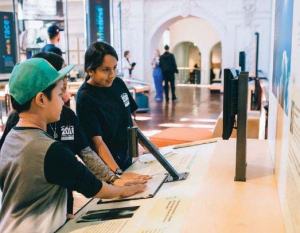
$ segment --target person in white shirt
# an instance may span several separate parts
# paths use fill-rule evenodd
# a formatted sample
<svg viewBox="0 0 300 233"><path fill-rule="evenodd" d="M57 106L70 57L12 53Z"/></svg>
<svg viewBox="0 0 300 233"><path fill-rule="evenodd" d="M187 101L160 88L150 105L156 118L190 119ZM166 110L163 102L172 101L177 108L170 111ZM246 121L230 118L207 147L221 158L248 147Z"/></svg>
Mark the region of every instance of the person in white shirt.
<svg viewBox="0 0 300 233"><path fill-rule="evenodd" d="M131 57L129 49L128 51L127 49L124 53L123 61L121 62L123 62L122 66L123 78L131 78L132 76L132 72L136 64L137 63L133 62L131 64L130 57Z"/></svg>

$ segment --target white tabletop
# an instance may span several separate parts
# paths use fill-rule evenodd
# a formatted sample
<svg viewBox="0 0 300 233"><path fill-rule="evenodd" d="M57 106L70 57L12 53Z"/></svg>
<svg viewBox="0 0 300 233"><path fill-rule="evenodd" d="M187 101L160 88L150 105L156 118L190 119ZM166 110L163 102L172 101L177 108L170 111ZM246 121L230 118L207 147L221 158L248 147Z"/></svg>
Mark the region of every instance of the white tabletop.
<svg viewBox="0 0 300 233"><path fill-rule="evenodd" d="M235 139L185 148L176 149L176 154L167 158L178 171L186 171L191 172L187 180L164 184L154 198L97 205L98 200L94 199L76 215L75 219L68 222L59 232L74 232L129 233L170 233L183 232L194 233L205 232L209 233L216 232L220 233L233 232L270 232L274 233L285 232L281 214L271 160L267 157L267 142L252 139L248 140L247 171L247 182L234 182L235 152ZM93 222L94 223L76 223L77 220L89 210L111 209L138 206L131 218L127 218ZM135 163L131 169L137 172L151 174L163 173L164 169L155 161L149 164Z"/></svg>

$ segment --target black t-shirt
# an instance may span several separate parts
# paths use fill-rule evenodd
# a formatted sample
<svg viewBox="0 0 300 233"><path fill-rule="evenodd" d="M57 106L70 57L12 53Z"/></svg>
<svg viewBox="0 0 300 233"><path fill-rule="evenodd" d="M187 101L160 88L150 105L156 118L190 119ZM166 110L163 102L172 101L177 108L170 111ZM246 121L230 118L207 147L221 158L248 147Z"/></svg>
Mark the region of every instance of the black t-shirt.
<svg viewBox="0 0 300 233"><path fill-rule="evenodd" d="M80 124L88 137L91 146L93 146L91 139L95 136L101 136L108 147L118 165L123 169L126 169L131 163L131 159L128 154L128 135L127 128L133 125L131 115L137 108L136 104L125 84L120 78L115 78L111 87L99 87L93 86L85 82L80 88L77 94L76 109Z"/></svg>
<svg viewBox="0 0 300 233"><path fill-rule="evenodd" d="M47 44L42 48L42 52L50 52L58 54L58 55L62 56L62 53L61 49L52 44Z"/></svg>
<svg viewBox="0 0 300 233"><path fill-rule="evenodd" d="M54 139L59 141L62 142L67 145L70 150L75 154L79 155L80 151L88 146L88 142L86 137L83 133L83 130L81 130L78 119L74 112L69 108L65 106L64 105L61 114L60 119L58 122L52 123L47 125L47 131Z"/></svg>
<svg viewBox="0 0 300 233"><path fill-rule="evenodd" d="M50 136L56 140L63 142L74 154L80 155L79 152L83 149L90 145L89 144L86 137L83 132L83 131L80 127L78 119L74 112L70 108L63 106L59 121L55 123L47 124L47 132ZM19 121L19 117L18 113L14 111L9 116L7 121L6 126L0 141L0 150L2 146L6 137L9 132Z"/></svg>
<svg viewBox="0 0 300 233"><path fill-rule="evenodd" d="M57 184L70 190L74 190L81 193L87 197L93 197L99 192L102 187L102 182L97 179L82 163L78 161L74 155L66 146L59 142L54 142L49 148L45 156L44 163L44 171L46 179L49 183Z"/></svg>

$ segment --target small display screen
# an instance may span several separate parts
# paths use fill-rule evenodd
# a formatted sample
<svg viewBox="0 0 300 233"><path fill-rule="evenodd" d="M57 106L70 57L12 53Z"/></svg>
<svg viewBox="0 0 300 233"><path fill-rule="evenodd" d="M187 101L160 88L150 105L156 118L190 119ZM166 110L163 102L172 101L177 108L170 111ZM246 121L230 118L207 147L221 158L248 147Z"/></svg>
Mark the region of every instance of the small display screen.
<svg viewBox="0 0 300 233"><path fill-rule="evenodd" d="M12 70L16 62L16 37L15 33L14 22L13 13L9 12L0 12L0 73L10 73Z"/></svg>
<svg viewBox="0 0 300 233"><path fill-rule="evenodd" d="M87 26L88 39L91 43L95 41L105 41L109 43L110 43L110 1L98 0L88 0L89 9L87 21L88 21Z"/></svg>
<svg viewBox="0 0 300 233"><path fill-rule="evenodd" d="M97 41L105 41L105 32L104 15L104 9L100 4L96 4L95 11L96 9L96 15L95 19L96 21L96 25Z"/></svg>

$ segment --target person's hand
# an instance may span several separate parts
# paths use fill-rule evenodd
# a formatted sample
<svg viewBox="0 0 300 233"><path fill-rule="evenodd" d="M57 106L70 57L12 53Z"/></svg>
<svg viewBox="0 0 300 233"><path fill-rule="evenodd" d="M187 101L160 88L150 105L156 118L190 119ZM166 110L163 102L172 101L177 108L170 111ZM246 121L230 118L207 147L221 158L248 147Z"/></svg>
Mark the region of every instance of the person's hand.
<svg viewBox="0 0 300 233"><path fill-rule="evenodd" d="M121 179L134 180L147 180L151 179L151 176L148 175L144 175L132 172L126 172L126 171L121 175Z"/></svg>
<svg viewBox="0 0 300 233"><path fill-rule="evenodd" d="M121 179L116 179L113 183L113 185L118 186L126 186L138 184L143 184L147 183L147 180L143 179L133 179L119 178Z"/></svg>
<svg viewBox="0 0 300 233"><path fill-rule="evenodd" d="M146 187L146 185L144 184L138 184L134 185L131 185L122 187L123 189L121 195L121 197L128 197L133 195L144 191Z"/></svg>
<svg viewBox="0 0 300 233"><path fill-rule="evenodd" d="M102 182L102 187L99 191L94 197L102 199L108 199L120 197L126 197L142 192L146 189L146 185L144 184L130 184L122 186L118 186L106 183L107 182Z"/></svg>

